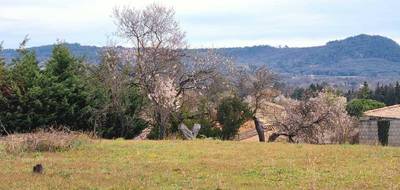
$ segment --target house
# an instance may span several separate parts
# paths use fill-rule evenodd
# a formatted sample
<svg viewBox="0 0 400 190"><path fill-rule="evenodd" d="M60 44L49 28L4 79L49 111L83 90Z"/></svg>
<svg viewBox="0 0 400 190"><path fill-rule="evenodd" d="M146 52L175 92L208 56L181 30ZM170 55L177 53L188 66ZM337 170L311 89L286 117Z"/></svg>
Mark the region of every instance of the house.
<svg viewBox="0 0 400 190"><path fill-rule="evenodd" d="M393 105L395 106L390 106L368 111L364 113L364 116L360 120L361 123L359 140L361 144L379 145L400 146L400 105Z"/></svg>
<svg viewBox="0 0 400 190"><path fill-rule="evenodd" d="M264 127L264 134L267 140L272 130L273 131L274 130L273 126L275 122L276 115L279 114L284 111L284 107L275 103L269 102L263 102L262 107L259 111L256 116L260 119L260 121ZM250 120L246 122L239 128L239 133L236 135L235 140L242 141L259 141L258 133L257 132L255 128L254 120Z"/></svg>

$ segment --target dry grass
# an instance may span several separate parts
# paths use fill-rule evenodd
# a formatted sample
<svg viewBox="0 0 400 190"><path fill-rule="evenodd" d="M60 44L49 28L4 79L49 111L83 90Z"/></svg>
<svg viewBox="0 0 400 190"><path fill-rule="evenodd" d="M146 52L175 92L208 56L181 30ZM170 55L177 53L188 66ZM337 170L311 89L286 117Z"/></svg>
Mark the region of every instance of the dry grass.
<svg viewBox="0 0 400 190"><path fill-rule="evenodd" d="M34 133L20 134L9 135L9 136L3 138L0 142L3 146L5 152L13 154L18 154L28 152L45 152L47 151L52 152L69 150L89 141L88 136L79 133L64 131L50 130L48 131L39 131Z"/></svg>
<svg viewBox="0 0 400 190"><path fill-rule="evenodd" d="M297 144L228 142L206 140L190 141L148 141L100 140L77 149L61 152L50 152L28 153L16 156L0 152L0 189L127 189L400 189L400 148L353 145L326 145L322 146ZM39 163L43 164L45 171L43 175L32 175L32 166Z"/></svg>

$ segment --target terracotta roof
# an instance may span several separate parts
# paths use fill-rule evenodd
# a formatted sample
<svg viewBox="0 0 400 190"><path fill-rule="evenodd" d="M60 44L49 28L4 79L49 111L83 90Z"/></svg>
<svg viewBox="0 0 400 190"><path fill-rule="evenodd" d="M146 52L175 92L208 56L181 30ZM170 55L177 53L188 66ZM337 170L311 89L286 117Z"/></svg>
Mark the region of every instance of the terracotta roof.
<svg viewBox="0 0 400 190"><path fill-rule="evenodd" d="M373 117L388 118L400 119L400 104L396 105L381 108L372 110L365 112L364 113L365 116Z"/></svg>
<svg viewBox="0 0 400 190"><path fill-rule="evenodd" d="M257 117L260 121L265 128L266 126L265 132L269 131L270 129L271 128L267 128L272 125L275 121L275 114L279 114L285 110L286 109L282 106L272 102L264 101L263 101L259 110L258 109ZM258 142L258 135L255 129L255 125L253 120L252 119L247 121L243 124L241 126L239 129L238 139L240 140L251 139L257 139Z"/></svg>

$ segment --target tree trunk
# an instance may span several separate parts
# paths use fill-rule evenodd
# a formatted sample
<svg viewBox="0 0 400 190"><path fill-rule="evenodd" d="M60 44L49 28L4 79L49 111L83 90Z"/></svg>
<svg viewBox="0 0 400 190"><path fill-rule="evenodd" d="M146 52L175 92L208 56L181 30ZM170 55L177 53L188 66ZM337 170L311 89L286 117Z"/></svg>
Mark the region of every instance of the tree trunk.
<svg viewBox="0 0 400 190"><path fill-rule="evenodd" d="M289 141L289 143L295 143L294 139L293 138L294 136L293 135L289 135L288 137Z"/></svg>
<svg viewBox="0 0 400 190"><path fill-rule="evenodd" d="M118 116L120 121L120 125L122 129L121 132L120 136L124 138L126 137L126 130L127 132L126 126L124 121L124 117L122 113L120 112L119 111Z"/></svg>
<svg viewBox="0 0 400 190"><path fill-rule="evenodd" d="M159 140L161 140L165 139L165 134L166 130L165 127L165 123L163 122L163 118L162 114L160 110L157 110L155 114L156 114L156 124L159 130Z"/></svg>
<svg viewBox="0 0 400 190"><path fill-rule="evenodd" d="M264 129L259 120L259 119L254 116L253 118L255 125L257 133L258 133L260 143L261 142L265 142L265 138Z"/></svg>
<svg viewBox="0 0 400 190"><path fill-rule="evenodd" d="M268 142L273 142L282 134L273 133L269 136Z"/></svg>
<svg viewBox="0 0 400 190"><path fill-rule="evenodd" d="M295 136L296 135L292 135L285 133L272 133L269 138L268 141L269 142L274 142L278 137L282 135L282 136L286 136L288 138L288 142L291 143L295 143L295 140L293 139Z"/></svg>

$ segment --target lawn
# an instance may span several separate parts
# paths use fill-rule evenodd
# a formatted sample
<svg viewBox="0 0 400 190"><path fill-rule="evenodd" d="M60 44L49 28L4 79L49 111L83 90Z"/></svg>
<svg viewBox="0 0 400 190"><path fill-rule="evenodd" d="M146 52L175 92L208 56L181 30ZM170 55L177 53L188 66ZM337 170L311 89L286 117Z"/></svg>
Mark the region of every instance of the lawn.
<svg viewBox="0 0 400 190"><path fill-rule="evenodd" d="M317 145L268 143L264 144L252 142L227 142L206 140L188 141L148 141L100 140L69 151L53 153L27 153L20 155L10 155L0 150L0 189L150 189L400 189L400 148L353 145ZM45 174L32 174L32 167L38 163L44 164Z"/></svg>

